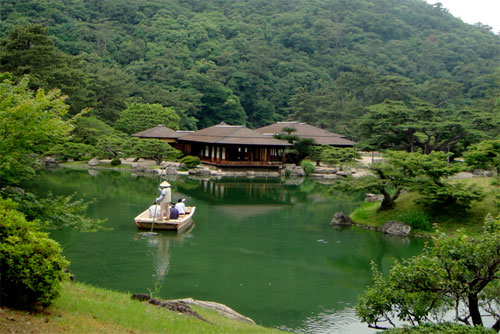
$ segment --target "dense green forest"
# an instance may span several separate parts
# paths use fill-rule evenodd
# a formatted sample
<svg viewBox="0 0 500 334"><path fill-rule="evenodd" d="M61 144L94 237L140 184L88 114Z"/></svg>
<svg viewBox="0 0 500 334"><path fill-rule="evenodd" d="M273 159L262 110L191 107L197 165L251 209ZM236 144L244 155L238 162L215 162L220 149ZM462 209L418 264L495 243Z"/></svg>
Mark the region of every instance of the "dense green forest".
<svg viewBox="0 0 500 334"><path fill-rule="evenodd" d="M75 114L87 106L92 114L112 126L129 103L157 103L173 109L180 117L180 129L202 128L223 121L255 128L280 120L300 120L347 135L356 140L362 139L375 129L358 126L355 121L372 112L377 112L387 106L387 100L396 101L411 111L424 104L430 112L447 115L444 120L459 121L466 114L488 113L490 121L500 110L500 38L486 25L469 25L454 17L438 4L431 5L422 0L203 0L70 0L54 1L32 0L2 0L0 8L0 35L3 39L0 52L0 71L12 72L15 79L30 73L32 88L59 88L69 97L70 113ZM490 129L492 135L499 134Z"/></svg>

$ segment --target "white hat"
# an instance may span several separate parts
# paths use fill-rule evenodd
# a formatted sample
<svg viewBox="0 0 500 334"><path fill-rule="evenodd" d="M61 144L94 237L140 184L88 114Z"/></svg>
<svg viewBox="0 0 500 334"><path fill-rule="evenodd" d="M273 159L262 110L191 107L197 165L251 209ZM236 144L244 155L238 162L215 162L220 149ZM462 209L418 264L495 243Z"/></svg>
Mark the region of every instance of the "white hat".
<svg viewBox="0 0 500 334"><path fill-rule="evenodd" d="M161 183L160 186L160 187L165 188L172 186L166 181L165 181Z"/></svg>

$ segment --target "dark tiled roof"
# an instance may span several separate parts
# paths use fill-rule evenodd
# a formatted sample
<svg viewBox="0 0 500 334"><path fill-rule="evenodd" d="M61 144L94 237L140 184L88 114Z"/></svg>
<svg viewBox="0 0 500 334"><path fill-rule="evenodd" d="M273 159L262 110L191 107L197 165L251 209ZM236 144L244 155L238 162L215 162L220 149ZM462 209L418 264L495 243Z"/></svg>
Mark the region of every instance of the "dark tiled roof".
<svg viewBox="0 0 500 334"><path fill-rule="evenodd" d="M237 126L221 123L221 124L193 132L185 135L180 138L181 141L185 141L205 143L224 144L247 145L276 146L289 146L289 144L280 140L274 138L260 133L254 130L249 129L243 126Z"/></svg>
<svg viewBox="0 0 500 334"><path fill-rule="evenodd" d="M177 139L191 132L187 131L175 131L163 125L158 125L158 126L148 129L131 135L135 137L148 138L155 138L164 139L168 138Z"/></svg>
<svg viewBox="0 0 500 334"><path fill-rule="evenodd" d="M296 131L292 132L291 135L296 135L302 138L311 138L315 140L317 144L322 145L347 146L352 146L356 143L347 139L343 136L317 127L312 126L306 123L294 122L279 122L274 124L256 129L255 131L268 135L281 134L286 133L281 130L287 127L296 129Z"/></svg>

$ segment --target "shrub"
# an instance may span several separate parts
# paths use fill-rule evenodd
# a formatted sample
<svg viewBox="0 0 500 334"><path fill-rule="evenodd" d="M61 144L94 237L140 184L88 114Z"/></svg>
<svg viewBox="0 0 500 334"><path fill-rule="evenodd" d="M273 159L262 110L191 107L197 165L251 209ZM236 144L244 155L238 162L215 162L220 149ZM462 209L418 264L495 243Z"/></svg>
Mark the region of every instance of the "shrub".
<svg viewBox="0 0 500 334"><path fill-rule="evenodd" d="M315 165L312 161L308 160L302 160L301 165L306 175L307 176L308 176L312 173L313 173L315 169Z"/></svg>
<svg viewBox="0 0 500 334"><path fill-rule="evenodd" d="M496 333L492 330L479 326L474 327L457 324L444 323L440 324L425 324L413 327L406 327L390 329L384 333L391 334L456 334L488 334Z"/></svg>
<svg viewBox="0 0 500 334"><path fill-rule="evenodd" d="M413 228L411 229L416 229L424 231L431 231L432 227L431 219L427 213L417 210L413 210L402 213L397 216L397 219L407 224Z"/></svg>
<svg viewBox="0 0 500 334"><path fill-rule="evenodd" d="M9 200L0 200L0 270L1 276L0 295L2 305L21 308L27 308L40 305L47 306L58 296L60 289L60 282L67 276L64 271L69 264L61 253L61 249L58 243L48 237L47 233L38 231L36 224L26 220L23 214L12 208L13 202Z"/></svg>
<svg viewBox="0 0 500 334"><path fill-rule="evenodd" d="M90 160L89 157L96 155L96 150L93 146L81 143L67 142L66 143L54 145L46 154L50 155L54 155L58 161L67 161L68 159L72 159L78 161Z"/></svg>
<svg viewBox="0 0 500 334"><path fill-rule="evenodd" d="M200 163L201 162L199 157L191 156L189 155L184 157L179 161L182 163L187 167L185 168L193 168L199 165Z"/></svg>
<svg viewBox="0 0 500 334"><path fill-rule="evenodd" d="M121 161L120 158L115 158L110 161L112 162L110 162L112 166L116 166L121 165Z"/></svg>

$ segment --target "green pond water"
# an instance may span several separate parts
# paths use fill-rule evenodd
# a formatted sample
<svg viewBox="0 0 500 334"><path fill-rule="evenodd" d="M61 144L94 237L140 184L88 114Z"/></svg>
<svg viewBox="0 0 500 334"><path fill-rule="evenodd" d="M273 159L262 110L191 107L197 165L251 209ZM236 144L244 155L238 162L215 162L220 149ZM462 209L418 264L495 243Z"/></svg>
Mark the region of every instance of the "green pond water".
<svg viewBox="0 0 500 334"><path fill-rule="evenodd" d="M159 177L138 176L127 172L60 169L52 172L46 172L27 188L41 195L50 192L63 195L77 193L76 198L97 199L88 212L91 217L107 219L106 226L113 230L90 233L83 233L68 229L51 232L52 237L61 243L65 255L71 262L70 269L79 281L114 290L133 293L154 293L165 299L189 297L220 302L255 320L258 324L302 333L373 333L356 318L353 310L358 296L371 281L370 263L373 261L386 272L395 259L409 257L422 251L424 240L395 238L359 228L333 228L328 224L336 211L350 213L363 199L345 194L328 195L328 187L312 180L244 179L227 178L206 180L177 177L168 179L172 186L172 199L187 198L186 204L197 206L193 228L182 234L163 232L151 237L138 230L133 221L134 217L148 207L158 195Z"/></svg>

